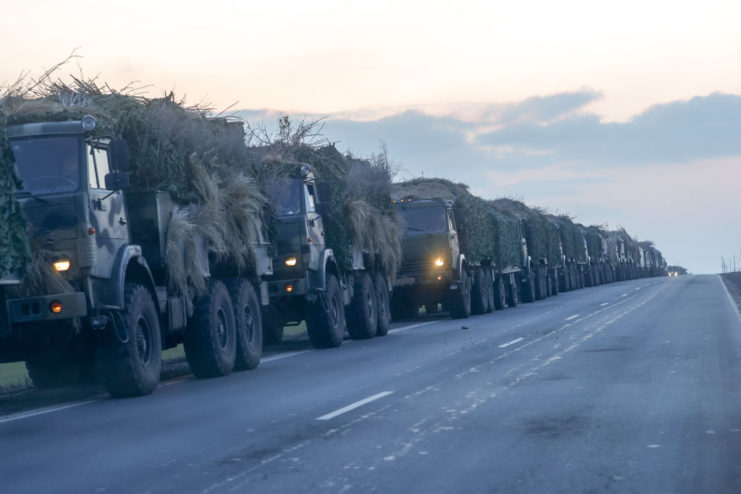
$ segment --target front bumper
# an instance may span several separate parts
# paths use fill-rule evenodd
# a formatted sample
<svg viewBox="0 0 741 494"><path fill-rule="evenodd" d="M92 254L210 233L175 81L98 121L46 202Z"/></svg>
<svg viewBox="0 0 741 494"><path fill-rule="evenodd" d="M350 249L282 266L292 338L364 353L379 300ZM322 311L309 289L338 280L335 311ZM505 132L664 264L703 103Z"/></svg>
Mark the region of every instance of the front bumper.
<svg viewBox="0 0 741 494"><path fill-rule="evenodd" d="M7 301L7 312L10 324L15 324L39 322L70 319L76 317L83 317L88 315L88 310L86 297L84 292L77 292L73 293L68 293L16 299L11 299ZM53 313L50 308L51 302L59 302L63 308L60 313Z"/></svg>
<svg viewBox="0 0 741 494"><path fill-rule="evenodd" d="M290 279L269 281L267 284L269 297L273 299L292 296L305 296L308 292L307 280L303 278L301 279ZM291 285L292 289L290 292L286 289Z"/></svg>

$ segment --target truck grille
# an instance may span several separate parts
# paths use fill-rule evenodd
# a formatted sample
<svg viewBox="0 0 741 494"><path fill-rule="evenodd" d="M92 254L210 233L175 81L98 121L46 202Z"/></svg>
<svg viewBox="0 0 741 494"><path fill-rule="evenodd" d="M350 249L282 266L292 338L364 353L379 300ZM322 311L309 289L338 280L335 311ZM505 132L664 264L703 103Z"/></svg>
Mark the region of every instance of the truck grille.
<svg viewBox="0 0 741 494"><path fill-rule="evenodd" d="M430 262L426 260L415 259L411 260L403 260L400 271L404 273L411 273L424 272L428 270L430 266Z"/></svg>

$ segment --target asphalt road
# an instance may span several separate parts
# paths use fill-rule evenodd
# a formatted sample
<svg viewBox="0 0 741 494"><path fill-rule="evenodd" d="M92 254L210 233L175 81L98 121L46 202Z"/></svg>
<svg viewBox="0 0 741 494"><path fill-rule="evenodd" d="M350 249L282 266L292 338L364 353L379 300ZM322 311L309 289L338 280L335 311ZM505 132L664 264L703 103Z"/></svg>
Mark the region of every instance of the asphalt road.
<svg viewBox="0 0 741 494"><path fill-rule="evenodd" d="M268 358L257 370L208 381L187 379L162 385L153 396L126 400L100 400L0 418L0 492L69 492L332 492L508 492L741 492L741 320L717 275L637 280L561 294L548 300L462 321L434 320L407 323L383 338L350 342L335 350L293 352Z"/></svg>

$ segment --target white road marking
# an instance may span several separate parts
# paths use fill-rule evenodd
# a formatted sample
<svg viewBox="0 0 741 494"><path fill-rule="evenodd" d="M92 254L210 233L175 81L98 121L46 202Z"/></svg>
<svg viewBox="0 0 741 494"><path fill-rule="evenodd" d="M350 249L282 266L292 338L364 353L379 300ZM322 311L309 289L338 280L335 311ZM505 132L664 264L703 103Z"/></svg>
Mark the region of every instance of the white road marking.
<svg viewBox="0 0 741 494"><path fill-rule="evenodd" d="M568 321L576 318L579 317L579 314L575 314L571 316L570 316L565 319L566 320Z"/></svg>
<svg viewBox="0 0 741 494"><path fill-rule="evenodd" d="M319 417L315 420L323 420L321 421L329 420L343 414L353 410L373 401L380 399L393 393L392 391L384 391L371 396L353 403L344 407L322 416Z"/></svg>
<svg viewBox="0 0 741 494"><path fill-rule="evenodd" d="M396 332L400 332L420 327L429 325L440 322L442 321L432 321L415 324L394 329L392 329L388 332L391 333Z"/></svg>
<svg viewBox="0 0 741 494"><path fill-rule="evenodd" d="M36 416L52 413L68 409L77 407L91 403L97 402L102 400L102 398L97 398L95 399L87 400L64 405L38 409L33 411L20 413L0 418L0 423L12 422L13 421L20 420Z"/></svg>
<svg viewBox="0 0 741 494"><path fill-rule="evenodd" d="M626 297L628 294L629 293L625 293L620 296L622 299L622 297Z"/></svg>
<svg viewBox="0 0 741 494"><path fill-rule="evenodd" d="M505 348L517 343L518 343L524 340L524 339L525 338L522 337L518 338L498 346L498 348Z"/></svg>
<svg viewBox="0 0 741 494"><path fill-rule="evenodd" d="M273 361L293 357L302 354L307 353L313 350L305 350L303 351L299 351L279 354L265 358L261 358L260 363L264 363Z"/></svg>
<svg viewBox="0 0 741 494"><path fill-rule="evenodd" d="M603 307L608 305L610 304L606 302L599 305Z"/></svg>

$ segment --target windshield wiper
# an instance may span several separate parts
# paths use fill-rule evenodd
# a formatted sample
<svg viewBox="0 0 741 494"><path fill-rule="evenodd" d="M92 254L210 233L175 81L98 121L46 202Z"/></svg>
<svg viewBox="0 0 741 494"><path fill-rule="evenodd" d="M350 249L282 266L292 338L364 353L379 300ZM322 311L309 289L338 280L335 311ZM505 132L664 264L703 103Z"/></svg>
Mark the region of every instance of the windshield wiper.
<svg viewBox="0 0 741 494"><path fill-rule="evenodd" d="M19 197L29 197L38 201L42 203L43 204L49 204L49 201L47 200L32 194L30 191L16 191L16 196Z"/></svg>

